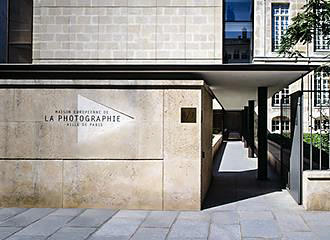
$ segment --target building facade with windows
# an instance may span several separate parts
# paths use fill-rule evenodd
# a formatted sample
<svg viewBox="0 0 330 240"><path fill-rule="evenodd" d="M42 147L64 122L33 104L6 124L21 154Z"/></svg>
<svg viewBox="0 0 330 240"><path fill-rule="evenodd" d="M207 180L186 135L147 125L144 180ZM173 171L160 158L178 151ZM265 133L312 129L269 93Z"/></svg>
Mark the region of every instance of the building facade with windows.
<svg viewBox="0 0 330 240"><path fill-rule="evenodd" d="M169 210L184 209L200 209L211 179L212 156L212 105L240 116L249 99L254 102L261 124L257 125L264 138L267 134L267 127L273 131L290 130L289 117L282 121L278 118L281 99L295 89L299 90L302 84L294 82L304 76L303 85L309 86L311 75L307 75L317 64L325 61L326 49L323 41L317 41L311 46L303 47L309 59L288 59L277 56L276 50L291 19L303 5L305 1L277 0L104 0L8 0L0 2L0 31L1 87L0 92L1 112L5 113L1 122L0 163L6 171L2 172L0 200L8 206L93 207L140 208ZM267 146L262 145L265 139L258 141L260 166L261 179L267 176L261 171L267 171ZM273 94L290 85L289 90L285 89L272 99ZM325 89L321 77L316 86ZM320 100L319 104L325 101L327 96L321 93ZM53 184L46 180L51 175ZM265 112L268 103L268 121ZM23 148L13 147L14 143Z"/></svg>

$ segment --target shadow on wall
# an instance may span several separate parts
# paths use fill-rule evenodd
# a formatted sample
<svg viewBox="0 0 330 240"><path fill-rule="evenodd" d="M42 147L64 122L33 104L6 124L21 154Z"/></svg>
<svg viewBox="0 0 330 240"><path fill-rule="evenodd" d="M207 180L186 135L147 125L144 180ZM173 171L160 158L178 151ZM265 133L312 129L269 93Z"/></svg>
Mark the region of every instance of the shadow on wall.
<svg viewBox="0 0 330 240"><path fill-rule="evenodd" d="M226 148L227 142L223 142L219 150L214 162L213 171L213 178L210 187L203 204L202 208L205 209L223 205L235 202L242 200L259 196L278 191L281 191L281 185L280 178L270 169L268 169L269 175L269 179L266 181L259 181L256 179L257 173L257 169L244 171L240 172L219 172L221 162L223 158L224 152Z"/></svg>

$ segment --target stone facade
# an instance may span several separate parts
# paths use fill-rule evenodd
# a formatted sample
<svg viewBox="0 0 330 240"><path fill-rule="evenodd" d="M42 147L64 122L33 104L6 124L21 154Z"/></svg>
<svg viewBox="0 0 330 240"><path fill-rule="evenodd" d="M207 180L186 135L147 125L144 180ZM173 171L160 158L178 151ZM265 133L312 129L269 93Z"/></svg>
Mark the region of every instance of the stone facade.
<svg viewBox="0 0 330 240"><path fill-rule="evenodd" d="M131 85L129 89L118 88L110 89L87 89L55 87L54 89L14 88L0 90L0 190L0 207L35 207L94 208L178 210L197 210L201 208L201 203L210 182L210 167L212 163L212 97L204 81L175 81L162 81L165 87L155 85L145 89L138 89ZM196 108L196 123L181 123L181 110L183 108ZM68 80L67 84L80 84L79 80L73 81ZM75 114L79 120L69 120ZM93 116L104 120L90 120ZM117 81L122 84L129 81ZM40 79L37 84L44 81Z"/></svg>
<svg viewBox="0 0 330 240"><path fill-rule="evenodd" d="M33 63L148 63L222 63L222 0L204 0L200 1L186 0L165 1L161 0L109 0L58 1L52 0L34 0L33 33Z"/></svg>
<svg viewBox="0 0 330 240"><path fill-rule="evenodd" d="M328 53L328 51L316 51L314 48L314 43L306 45L300 45L296 48L301 51L306 58L294 59L296 58L286 58L279 56L276 52L272 50L272 4L282 4L284 3L289 4L289 24L291 19L297 14L306 2L306 0L290 1L292 0L256 0L254 7L254 56L253 63L276 63L280 64L287 63L293 63L297 62L300 63L313 64L317 65L322 64L328 60L324 58ZM268 113L268 128L271 132L272 126L272 119L280 116L280 107L272 106L272 95L286 86L279 86L276 88L270 88L269 94L268 105L269 112ZM314 73L312 73L300 80L290 85L289 88L290 94L301 89L301 81L303 81L303 89L310 89L310 82L313 78ZM308 113L308 97L306 93L304 96L304 118L306 123L304 125L304 132L309 132L308 125L314 125L314 120L311 124L306 122L309 120ZM319 110L316 106L313 110L313 116L319 115Z"/></svg>

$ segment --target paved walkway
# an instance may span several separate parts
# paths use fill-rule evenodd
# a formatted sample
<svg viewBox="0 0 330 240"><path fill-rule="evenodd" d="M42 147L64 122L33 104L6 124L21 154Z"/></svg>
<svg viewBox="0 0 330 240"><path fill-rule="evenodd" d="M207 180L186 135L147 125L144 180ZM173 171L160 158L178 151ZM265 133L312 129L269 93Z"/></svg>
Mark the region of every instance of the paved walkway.
<svg viewBox="0 0 330 240"><path fill-rule="evenodd" d="M216 164L214 173L215 177L206 200L205 210L198 212L170 212L148 211L117 211L106 209L31 209L9 208L0 209L0 239L17 240L81 240L85 239L94 240L126 240L131 239L152 240L169 239L186 240L190 239L209 240L264 239L299 240L330 239L330 212L305 212L302 207L297 205L287 191L283 191L278 188L277 179L271 176L269 181L263 182L255 180L255 170L249 168L251 163L247 163L248 168L244 170L244 163L240 172L234 161L241 161L229 157L224 157L219 171L220 157L225 154L219 154ZM226 150L245 151L240 142L229 142ZM245 159L252 162L256 160L253 159ZM219 198L212 201L212 197ZM225 161L233 161L229 163Z"/></svg>

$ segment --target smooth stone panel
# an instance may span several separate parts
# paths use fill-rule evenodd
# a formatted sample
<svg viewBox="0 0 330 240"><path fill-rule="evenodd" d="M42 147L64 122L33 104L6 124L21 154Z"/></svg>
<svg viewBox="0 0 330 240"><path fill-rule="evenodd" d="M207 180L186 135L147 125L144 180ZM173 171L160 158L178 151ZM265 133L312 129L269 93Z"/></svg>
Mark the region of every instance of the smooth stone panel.
<svg viewBox="0 0 330 240"><path fill-rule="evenodd" d="M124 209L153 209L157 210L162 209L162 161L156 161L152 160L148 161L105 161L65 161L63 170L64 174L63 191L63 207L101 208Z"/></svg>
<svg viewBox="0 0 330 240"><path fill-rule="evenodd" d="M165 90L164 101L164 185L164 210L199 210L201 207L201 90ZM187 107L196 108L196 123L181 123L181 107Z"/></svg>
<svg viewBox="0 0 330 240"><path fill-rule="evenodd" d="M319 211L330 211L330 171L303 171L303 205L306 210Z"/></svg>
<svg viewBox="0 0 330 240"><path fill-rule="evenodd" d="M95 89L4 89L0 91L0 157L13 159L17 158L32 159L163 159L163 90L143 90ZM119 122L103 123L103 126L89 126L91 122L87 122L87 127L68 126L68 122L59 121L59 115L56 111L69 110L71 116L73 111L80 110L109 111L109 115L101 114L97 116L120 116ZM55 121L50 120L52 115Z"/></svg>
<svg viewBox="0 0 330 240"><path fill-rule="evenodd" d="M62 207L62 161L33 161L28 160L24 161L9 160L7 161L0 161L0 207L57 207Z"/></svg>

